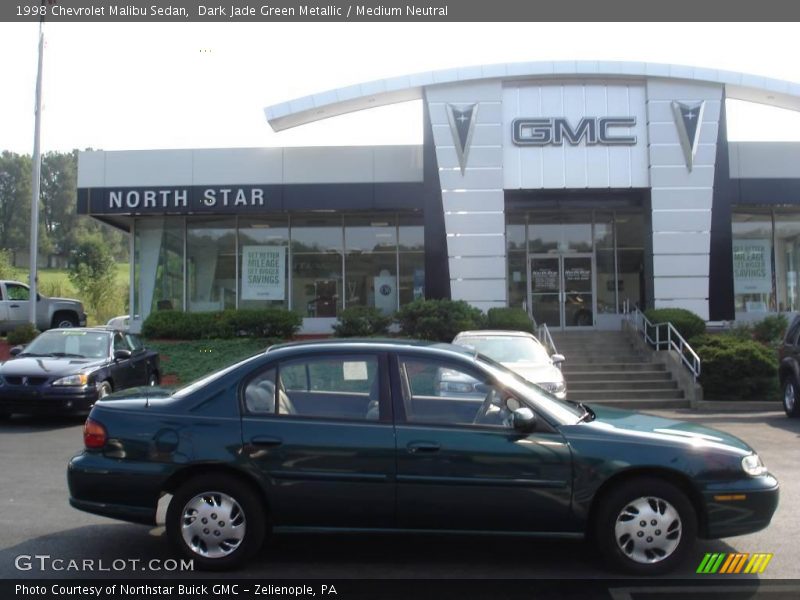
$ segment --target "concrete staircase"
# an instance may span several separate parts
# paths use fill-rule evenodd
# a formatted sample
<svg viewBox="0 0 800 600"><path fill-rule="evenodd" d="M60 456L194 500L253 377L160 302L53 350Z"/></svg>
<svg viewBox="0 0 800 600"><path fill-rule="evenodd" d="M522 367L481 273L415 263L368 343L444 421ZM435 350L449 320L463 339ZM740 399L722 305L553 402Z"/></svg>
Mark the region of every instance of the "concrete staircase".
<svg viewBox="0 0 800 600"><path fill-rule="evenodd" d="M653 351L641 350L634 345L626 333L619 331L580 331L576 332L551 332L557 351L567 357L562 367L567 385L567 399L571 401L600 404L632 409L681 408L688 407L689 403L676 381L663 362L654 361Z"/></svg>

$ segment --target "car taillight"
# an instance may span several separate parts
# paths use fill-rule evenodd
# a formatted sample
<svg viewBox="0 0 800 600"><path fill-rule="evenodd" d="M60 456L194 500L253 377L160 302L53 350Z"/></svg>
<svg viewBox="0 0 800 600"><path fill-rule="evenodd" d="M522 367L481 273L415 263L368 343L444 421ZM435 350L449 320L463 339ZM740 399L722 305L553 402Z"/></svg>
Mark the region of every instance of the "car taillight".
<svg viewBox="0 0 800 600"><path fill-rule="evenodd" d="M85 447L91 449L99 449L106 445L107 438L107 433L105 427L98 422L90 418L88 418L85 423L83 433Z"/></svg>

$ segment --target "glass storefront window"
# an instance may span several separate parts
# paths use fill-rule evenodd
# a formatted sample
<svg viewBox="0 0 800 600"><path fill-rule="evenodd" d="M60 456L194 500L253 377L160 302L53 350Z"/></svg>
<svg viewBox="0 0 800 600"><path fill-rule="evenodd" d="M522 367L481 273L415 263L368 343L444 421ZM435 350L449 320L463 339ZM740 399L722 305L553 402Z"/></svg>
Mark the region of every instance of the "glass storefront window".
<svg viewBox="0 0 800 600"><path fill-rule="evenodd" d="M200 312L220 310L236 307L237 284L236 261L236 228L234 219L223 219L216 217L189 219L187 223L187 275L188 297L187 309L191 312Z"/></svg>
<svg viewBox="0 0 800 600"><path fill-rule="evenodd" d="M527 309L527 289L528 273L526 243L527 216L523 214L512 214L508 214L506 228L507 259L508 265L508 306Z"/></svg>
<svg viewBox="0 0 800 600"><path fill-rule="evenodd" d="M762 313L777 310L773 290L772 231L772 218L770 212L753 212L735 211L732 220L732 246L734 279L735 309L737 313Z"/></svg>
<svg viewBox="0 0 800 600"><path fill-rule="evenodd" d="M424 298L425 292L425 266L424 243L424 228L421 214L407 214L398 216L399 266L399 302L401 306L419 298Z"/></svg>
<svg viewBox="0 0 800 600"><path fill-rule="evenodd" d="M274 218L240 218L239 223L239 307L248 309L269 307L288 308L288 293L289 233L288 220L285 215Z"/></svg>
<svg viewBox="0 0 800 600"><path fill-rule="evenodd" d="M384 216L377 215L345 218L345 271L346 275L345 288L345 306L368 306L377 308L388 315L398 309L397 258L397 227L394 215Z"/></svg>
<svg viewBox="0 0 800 600"><path fill-rule="evenodd" d="M798 286L798 270L800 270L800 214L789 214L776 211L774 216L775 222L775 260L776 288L779 311L800 311L800 290Z"/></svg>
<svg viewBox="0 0 800 600"><path fill-rule="evenodd" d="M134 296L133 314L143 317L156 310L183 310L184 217L150 217L136 219L134 226Z"/></svg>
<svg viewBox="0 0 800 600"><path fill-rule="evenodd" d="M616 275L615 247L614 232L614 215L610 212L595 212L594 232L596 261L597 293L597 309L599 313L616 313L618 305L617 295L620 287L620 283Z"/></svg>
<svg viewBox="0 0 800 600"><path fill-rule="evenodd" d="M617 279L619 312L628 312L638 307L643 309L645 305L644 294L644 245L645 239L644 216L640 213L619 212L615 212L615 222L618 275Z"/></svg>
<svg viewBox="0 0 800 600"><path fill-rule="evenodd" d="M342 309L343 255L343 223L341 214L321 215L293 217L291 221L292 277L292 305L294 310L305 317L335 317Z"/></svg>

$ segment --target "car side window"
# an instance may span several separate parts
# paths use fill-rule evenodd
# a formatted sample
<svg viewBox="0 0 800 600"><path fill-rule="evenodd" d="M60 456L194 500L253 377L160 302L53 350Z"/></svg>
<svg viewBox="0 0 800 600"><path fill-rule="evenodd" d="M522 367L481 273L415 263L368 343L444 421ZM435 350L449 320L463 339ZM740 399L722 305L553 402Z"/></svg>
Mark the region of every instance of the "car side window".
<svg viewBox="0 0 800 600"><path fill-rule="evenodd" d="M511 413L522 405L519 401L477 372L455 364L435 359L399 358L401 385L407 422L447 425L475 425L511 428Z"/></svg>
<svg viewBox="0 0 800 600"><path fill-rule="evenodd" d="M29 290L27 287L17 284L7 283L6 288L9 300L14 301L29 301Z"/></svg>
<svg viewBox="0 0 800 600"><path fill-rule="evenodd" d="M362 355L316 356L305 359L288 361L279 365L277 382L279 399L277 415L354 420L380 420L379 362L376 356Z"/></svg>
<svg viewBox="0 0 800 600"><path fill-rule="evenodd" d="M123 336L119 333L115 333L113 341L114 351L121 350L131 350L131 348L126 341Z"/></svg>
<svg viewBox="0 0 800 600"><path fill-rule="evenodd" d="M133 334L125 333L124 336L127 343L133 352L137 352L143 349L143 344L138 336Z"/></svg>
<svg viewBox="0 0 800 600"><path fill-rule="evenodd" d="M247 413L253 415L275 415L276 384L276 368L270 368L257 374L248 381L244 389L244 408Z"/></svg>

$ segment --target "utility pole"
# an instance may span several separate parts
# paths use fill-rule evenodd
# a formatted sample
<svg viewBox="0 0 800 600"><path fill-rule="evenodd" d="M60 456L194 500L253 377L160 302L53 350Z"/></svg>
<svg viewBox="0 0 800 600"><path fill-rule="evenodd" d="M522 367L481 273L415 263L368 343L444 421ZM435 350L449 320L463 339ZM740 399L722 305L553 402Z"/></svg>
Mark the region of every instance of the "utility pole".
<svg viewBox="0 0 800 600"><path fill-rule="evenodd" d="M29 286L30 290L29 301L29 319L33 326L36 327L37 300L38 296L37 286L38 236L41 166L40 132L41 128L41 108L44 41L44 28L45 11L43 9L39 25L38 60L35 100L35 121L32 176L30 263ZM41 5L45 8L45 0L41 0Z"/></svg>

